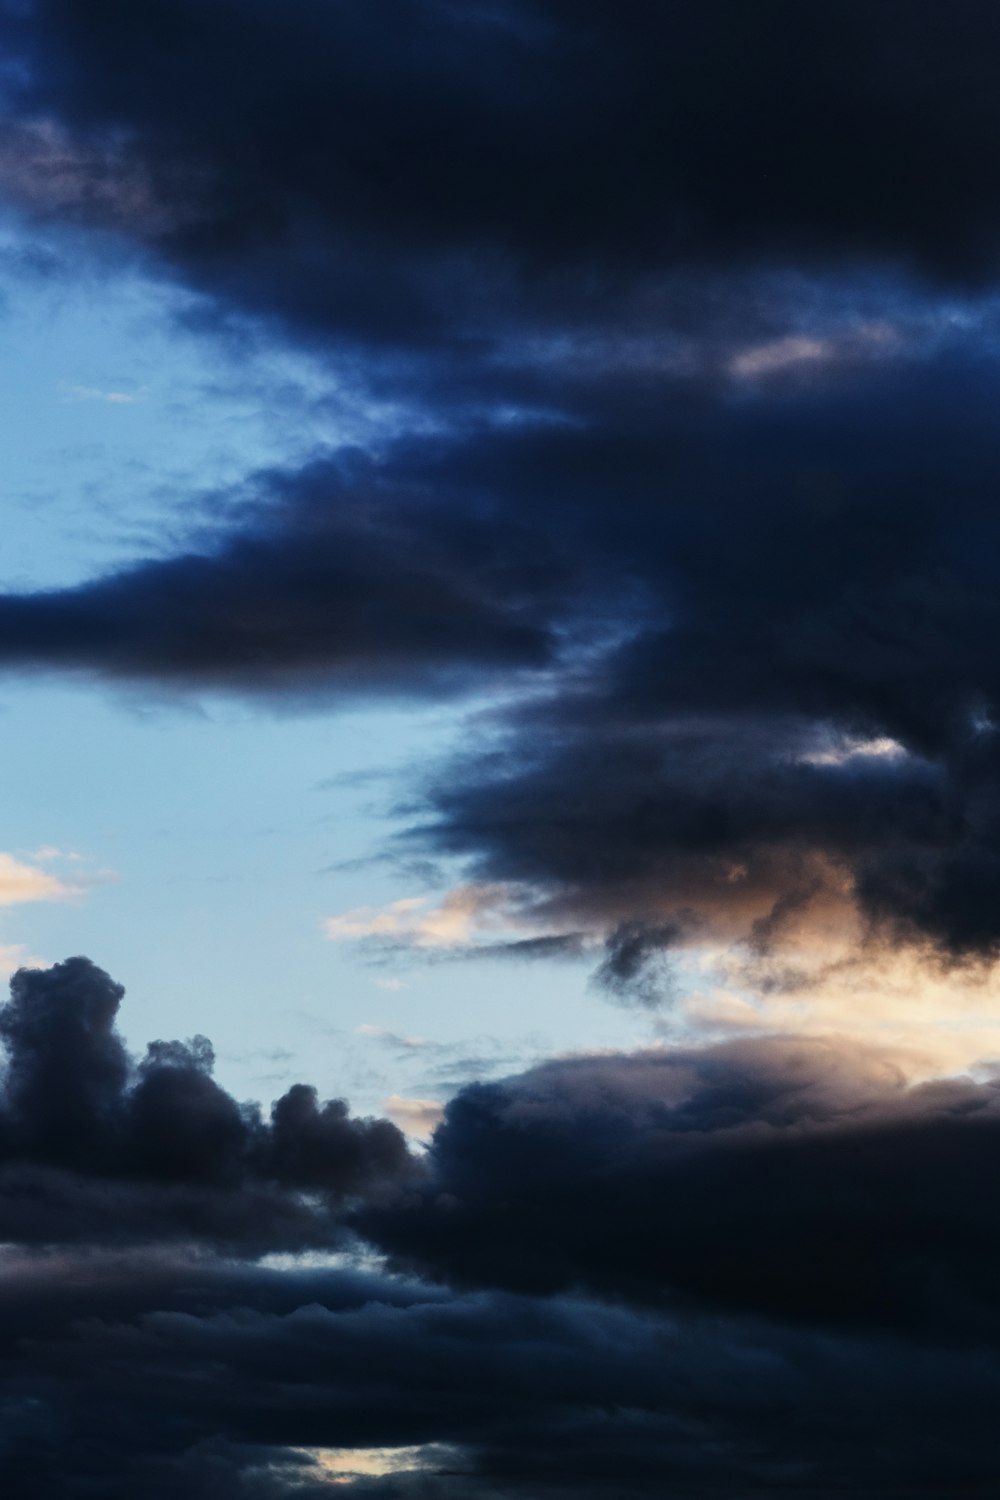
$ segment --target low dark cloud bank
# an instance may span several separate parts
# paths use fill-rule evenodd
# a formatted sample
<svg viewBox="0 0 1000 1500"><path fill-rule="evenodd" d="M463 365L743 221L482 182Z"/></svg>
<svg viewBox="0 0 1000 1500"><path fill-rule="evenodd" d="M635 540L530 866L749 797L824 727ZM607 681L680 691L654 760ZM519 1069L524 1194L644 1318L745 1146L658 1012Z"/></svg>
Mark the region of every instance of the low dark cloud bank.
<svg viewBox="0 0 1000 1500"><path fill-rule="evenodd" d="M1000 1231L992 1190L1000 1123L997 1083L940 1082L907 1088L891 1059L853 1044L782 1039L550 1062L524 1075L460 1091L418 1171L386 1122L356 1122L292 1089L265 1125L211 1083L207 1042L155 1044L137 1070L113 1032L121 989L86 959L21 973L0 1016L9 1061L1 1103L0 1476L23 1496L233 1495L277 1500L328 1493L334 1462L360 1468L354 1492L374 1497L630 1496L848 1492L862 1496L988 1493L994 1477L999 1304L994 1271ZM346 1215L371 1248L390 1252L392 1271L330 1258L269 1264L264 1253L300 1245L347 1246L336 1220ZM71 1231L45 1208L54 1182L76 1195ZM253 1197L252 1231L230 1232Z"/></svg>
<svg viewBox="0 0 1000 1500"><path fill-rule="evenodd" d="M473 1084L452 1101L434 1139L428 1180L401 1202L362 1211L362 1223L404 1264L468 1284L536 1294L583 1289L649 1306L697 1304L834 1328L862 1327L993 1342L1000 1308L994 1274L1000 1227L989 1188L1000 1145L1000 1096L996 1082L942 1081L908 1089L888 1058L850 1043L778 1038L704 1048L555 1061L507 1082Z"/></svg>

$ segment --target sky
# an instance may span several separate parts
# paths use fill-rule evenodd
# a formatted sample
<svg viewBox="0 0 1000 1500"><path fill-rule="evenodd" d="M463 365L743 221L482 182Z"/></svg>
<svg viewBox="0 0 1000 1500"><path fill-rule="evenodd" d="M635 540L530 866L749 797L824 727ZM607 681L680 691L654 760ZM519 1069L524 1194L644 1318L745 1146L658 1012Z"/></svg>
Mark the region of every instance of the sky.
<svg viewBox="0 0 1000 1500"><path fill-rule="evenodd" d="M992 1192L1000 1138L1000 18L986 0L306 0L0 0L0 755L4 788L0 859L0 1124L0 1481L24 1500L323 1500L748 1500L763 1493L917 1498L996 1493L1000 1221Z"/></svg>

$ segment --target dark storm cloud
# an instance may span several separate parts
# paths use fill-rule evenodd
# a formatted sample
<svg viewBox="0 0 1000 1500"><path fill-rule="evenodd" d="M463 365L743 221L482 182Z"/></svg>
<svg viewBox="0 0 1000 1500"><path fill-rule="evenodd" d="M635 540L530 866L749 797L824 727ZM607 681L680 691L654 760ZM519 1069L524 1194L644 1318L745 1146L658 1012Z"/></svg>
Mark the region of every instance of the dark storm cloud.
<svg viewBox="0 0 1000 1500"><path fill-rule="evenodd" d="M999 1388L990 1348L918 1350L896 1339L810 1333L718 1316L662 1319L576 1299L541 1301L502 1293L429 1297L415 1289L357 1275L344 1287L335 1272L294 1286L312 1301L292 1308L269 1273L240 1276L195 1264L156 1277L121 1262L99 1268L81 1264L7 1266L8 1280L25 1295L15 1334L0 1355L0 1389L4 1402L0 1474L28 1500L54 1493L124 1500L140 1485L144 1494L283 1496L324 1493L306 1455L314 1449L424 1448L401 1477L359 1480L360 1495L439 1499L532 1496L748 1495L773 1488L794 1493L951 1494L990 1483L994 1461L993 1416ZM81 1280L76 1304L59 1297L59 1281L77 1273ZM44 1297L47 1282L56 1289L55 1307Z"/></svg>
<svg viewBox="0 0 1000 1500"><path fill-rule="evenodd" d="M426 349L514 321L566 322L633 305L670 267L762 262L789 264L899 263L935 277L973 283L993 276L998 244L997 162L1000 137L996 65L1000 28L993 6L973 0L949 9L889 1L803 8L792 0L700 0L654 6L541 0L487 7L395 0L374 12L369 6L151 0L140 15L124 0L80 7L67 0L5 6L12 139L7 151L31 169L12 188L64 216L114 227L149 243L187 278L233 306L278 315L301 330ZM32 153L31 132L39 119L62 127L65 146L43 130Z"/></svg>
<svg viewBox="0 0 1000 1500"><path fill-rule="evenodd" d="M208 541L199 551L142 562L74 589L0 598L0 663L81 671L184 688L217 686L247 692L298 694L328 690L446 691L469 686L471 676L541 666L554 650L547 614L559 584L560 565L514 520L449 513L416 484L396 481L359 454L340 454L290 474L264 474L251 481L253 519Z"/></svg>
<svg viewBox="0 0 1000 1500"><path fill-rule="evenodd" d="M0 663L85 671L134 681L280 695L465 690L526 672L548 689L508 709L494 741L480 721L476 748L431 784L423 848L469 860L477 878L521 886L560 929L678 926L686 940L721 933L759 945L823 902L856 900L866 920L895 938L929 940L951 956L994 955L1000 933L996 724L1000 719L1000 538L994 513L1000 466L993 432L1000 377L992 354L959 352L953 339L934 352L910 350L868 369L754 383L615 373L567 388L565 417L467 425L455 432L397 439L376 459L344 455L256 481L258 501L196 554L153 559L66 590L0 598Z"/></svg>
<svg viewBox="0 0 1000 1500"><path fill-rule="evenodd" d="M334 1243L340 1207L347 1201L416 1171L400 1132L389 1121L354 1119L341 1099L319 1104L315 1089L296 1083L275 1103L266 1122L256 1105L239 1104L212 1079L213 1049L203 1036L186 1043L154 1041L138 1066L128 1055L114 1024L124 990L86 959L73 958L48 970L21 970L12 979L10 1000L0 1008L0 1033L7 1051L0 1102L0 1241L25 1244L70 1242L108 1244L177 1239L236 1249L251 1255Z"/></svg>
<svg viewBox="0 0 1000 1500"><path fill-rule="evenodd" d="M123 0L40 0L1 11L11 59L0 167L9 193L48 224L88 224L139 241L205 300L205 318L261 314L400 401L400 434L372 458L341 455L255 482L262 503L189 554L151 558L70 589L0 597L0 663L166 685L285 695L473 690L528 670L555 690L512 713L497 752L452 767L430 797L437 818L425 841L515 885L563 930L720 932L759 947L824 903L853 901L882 937L930 942L950 957L996 956L1000 939L999 793L992 714L1000 715L995 318L989 299L997 265L1000 23L991 5L738 3L457 5L393 0L387 7L154 0L139 13ZM612 942L603 978L631 994L650 970ZM878 760L849 752L860 739L897 741L909 754ZM416 406L421 433L401 434Z"/></svg>
<svg viewBox="0 0 1000 1500"><path fill-rule="evenodd" d="M844 1044L782 1040L548 1063L522 1076L462 1091L433 1141L426 1180L409 1166L390 1126L349 1120L297 1087L278 1102L269 1127L214 1086L207 1042L156 1043L136 1069L113 1030L121 989L84 959L45 971L21 971L2 1021L9 1061L3 1096L2 1158L21 1163L18 1185L4 1181L2 1238L29 1242L0 1255L0 1479L24 1500L176 1496L286 1500L328 1493L321 1450L395 1450L403 1473L358 1477L355 1492L372 1500L513 1500L526 1496L749 1495L762 1489L942 1496L993 1482L999 1330L994 1269L1000 1227L989 1188L1000 1140L997 1086L958 1081L908 1089L883 1056ZM334 1218L315 1203L330 1186L377 1245L438 1281L299 1260L280 1269L245 1258L296 1244L273 1201L305 1191L330 1244ZM54 1177L79 1192L70 1235L39 1236L32 1227ZM212 1195L203 1234L192 1231L185 1193ZM246 1237L219 1232L219 1221L245 1211L254 1228Z"/></svg>
<svg viewBox="0 0 1000 1500"><path fill-rule="evenodd" d="M491 481L554 518L599 613L596 558L603 558L607 578L630 578L634 592L608 607L628 638L566 675L558 691L513 708L429 787L430 818L414 836L419 848L469 858L476 879L521 884L545 916L567 923L678 925L693 939L721 934L761 945L814 905L856 899L865 919L896 938L929 940L954 957L997 953L1000 886L995 851L1000 805L997 760L1000 541L993 502L1000 481L992 417L998 387L994 363L945 350L932 358L905 358L845 381L836 375L740 394L691 382L671 386L609 377L600 415L584 396L585 429L531 426L452 453L449 474L488 456Z"/></svg>
<svg viewBox="0 0 1000 1500"><path fill-rule="evenodd" d="M1000 1327L1000 1309L994 1271L1000 1226L990 1186L1000 1146L1000 1096L996 1083L940 1082L907 1089L888 1059L848 1043L773 1039L705 1048L555 1061L507 1081L471 1085L450 1103L432 1144L427 1183L397 1203L361 1214L370 1234L403 1263L464 1284L543 1294L580 1287L659 1306L700 1305L822 1326L914 1331L947 1341L993 1339Z"/></svg>

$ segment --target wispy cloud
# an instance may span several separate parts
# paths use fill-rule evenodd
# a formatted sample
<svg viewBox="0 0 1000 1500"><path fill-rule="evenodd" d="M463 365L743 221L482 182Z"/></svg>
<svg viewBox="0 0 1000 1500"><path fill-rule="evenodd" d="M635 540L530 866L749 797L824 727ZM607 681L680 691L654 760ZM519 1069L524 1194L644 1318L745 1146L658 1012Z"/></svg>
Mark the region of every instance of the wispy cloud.
<svg viewBox="0 0 1000 1500"><path fill-rule="evenodd" d="M739 349L729 360L729 373L737 378L750 379L760 378L804 368L872 357L894 348L899 342L899 333L889 324L874 322L843 332L831 332L821 336L797 333Z"/></svg>
<svg viewBox="0 0 1000 1500"><path fill-rule="evenodd" d="M115 390L79 384L63 384L61 388L64 400L73 402L96 401L114 405L132 404L144 400L149 388L144 386L131 390Z"/></svg>
<svg viewBox="0 0 1000 1500"><path fill-rule="evenodd" d="M69 900L82 894L83 886L69 882L50 872L24 862L7 853L0 852L0 907L31 902Z"/></svg>
<svg viewBox="0 0 1000 1500"><path fill-rule="evenodd" d="M67 861L75 863L87 861L87 856L75 851L66 849L53 845L43 845L31 852L29 856L32 860L42 863L57 861Z"/></svg>
<svg viewBox="0 0 1000 1500"><path fill-rule="evenodd" d="M421 1051L433 1045L424 1038L406 1036L379 1025L365 1023L355 1027L355 1034L380 1042L395 1049L410 1052Z"/></svg>
<svg viewBox="0 0 1000 1500"><path fill-rule="evenodd" d="M31 954L26 945L22 944L0 944L0 976L7 978L19 968L40 968L45 966L48 961L41 957Z"/></svg>
<svg viewBox="0 0 1000 1500"><path fill-rule="evenodd" d="M515 919L510 910L510 894L506 886L493 884L462 884L450 891L435 904L427 897L406 897L382 907L360 907L326 918L321 926L324 934L330 941L381 939L421 949L451 949L465 947L483 933L515 930Z"/></svg>

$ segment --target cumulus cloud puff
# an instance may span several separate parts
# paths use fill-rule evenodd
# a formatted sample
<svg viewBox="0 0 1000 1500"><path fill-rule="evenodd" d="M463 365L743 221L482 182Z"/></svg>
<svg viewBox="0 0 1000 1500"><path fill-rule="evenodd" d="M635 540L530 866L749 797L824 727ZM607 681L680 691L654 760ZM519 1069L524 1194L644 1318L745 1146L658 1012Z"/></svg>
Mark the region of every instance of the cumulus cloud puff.
<svg viewBox="0 0 1000 1500"><path fill-rule="evenodd" d="M212 1079L213 1053L207 1038L152 1042L138 1063L127 1052L115 1025L123 989L87 959L75 958L45 970L20 969L11 980L11 998L0 1009L0 1035L7 1053L0 1103L0 1238L14 1244L192 1242L254 1254L335 1244L339 1211L345 1201L415 1170L399 1130L388 1121L352 1119L342 1099L319 1103L315 1089L296 1083L274 1104L266 1121L257 1105L238 1103Z"/></svg>

